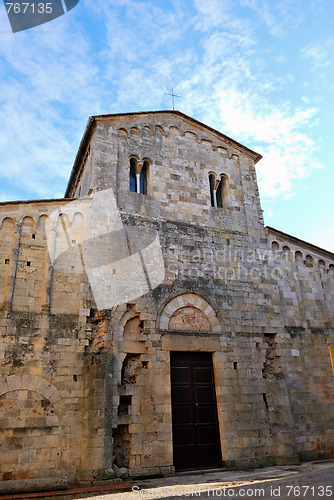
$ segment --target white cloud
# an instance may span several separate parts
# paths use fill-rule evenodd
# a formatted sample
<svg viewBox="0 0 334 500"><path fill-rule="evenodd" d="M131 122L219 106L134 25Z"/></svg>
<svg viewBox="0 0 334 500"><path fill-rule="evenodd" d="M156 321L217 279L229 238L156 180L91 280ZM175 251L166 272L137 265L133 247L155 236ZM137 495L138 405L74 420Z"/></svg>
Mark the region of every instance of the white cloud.
<svg viewBox="0 0 334 500"><path fill-rule="evenodd" d="M319 163L313 158L317 148L314 142L307 134L304 129L316 114L317 109L292 109L287 105L283 106L271 105L258 95L253 95L233 89L225 89L221 94L220 105L221 119L228 129L228 133L233 137L237 137L249 145L254 144L253 148L262 154L263 158L257 167L259 174L259 184L263 196L272 197L282 196L287 197L293 194L293 181L308 176L314 168L320 168Z"/></svg>
<svg viewBox="0 0 334 500"><path fill-rule="evenodd" d="M333 59L334 39L328 39L325 43L313 45L309 45L305 47L302 51L302 57L307 60L311 62L313 69L317 70L327 68L333 64Z"/></svg>
<svg viewBox="0 0 334 500"><path fill-rule="evenodd" d="M97 0L92 4L86 0L85 4L100 23L100 31L106 35L102 52L94 52L80 26L73 25L73 17L65 16L53 24L51 33L44 33L37 28L16 36L8 35L0 48L0 72L11 74L11 78L1 78L0 110L3 132L0 138L1 159L0 166L1 175L24 186L39 197L51 196L65 185L87 117L91 114L161 108L161 103L171 103L164 93L172 87L184 98L176 102L177 108L228 134L264 155L258 167L262 194L266 196L292 196L295 180L307 176L311 170L319 166L315 158L316 147L310 136L310 127L316 116L316 110L305 103L305 108L294 108L286 101L271 103L273 93L286 85L288 77L276 76L264 63L261 42L249 20L236 15L233 1L210 0L205 3L199 0L194 1L195 10L191 10L187 2L175 1L162 8L150 1L124 0ZM270 3L263 0L241 0L241 4L255 10L273 32L276 26L296 22L293 16L300 1ZM310 47L305 57L314 56Z"/></svg>
<svg viewBox="0 0 334 500"><path fill-rule="evenodd" d="M287 31L295 28L302 22L303 16L303 5L301 0L276 0L273 2L270 0L241 0L241 5L253 9L267 26L269 33L274 36L278 36L282 37L286 35Z"/></svg>
<svg viewBox="0 0 334 500"><path fill-rule="evenodd" d="M230 0L225 0L223 3L219 0L207 0L205 3L201 0L194 0L194 4L199 14L199 15L196 21L196 28L204 31L211 30L215 28L220 26L229 25L229 23L235 23L236 19L232 16L231 12L232 4Z"/></svg>
<svg viewBox="0 0 334 500"><path fill-rule="evenodd" d="M9 75L0 77L1 90L0 97L0 117L2 128L0 139L0 175L14 186L17 185L20 193L26 191L29 198L34 197L44 198L64 189L86 117L101 106L101 101L94 89L94 83L99 69L89 57L89 45L77 26L65 16L58 21L50 25L50 32L41 27L15 34L2 34L2 43L0 47L0 75ZM6 20L2 17L0 29L4 31ZM12 195L3 193L1 199L9 199ZM78 121L69 116L81 117Z"/></svg>
<svg viewBox="0 0 334 500"><path fill-rule="evenodd" d="M137 63L121 66L118 75L119 81L118 106L136 101L139 109L148 109L161 102L161 93L173 85L177 93L183 95L183 100L175 102L177 107L188 114L196 117L262 153L264 157L258 166L261 191L263 196L272 197L293 195L295 181L307 176L314 169L320 167L315 158L316 145L309 135L309 129L316 116L317 109L311 107L295 108L288 102L270 104L272 92L286 85L292 75L287 75L285 80L265 71L259 50L259 43L249 22L235 16L232 3L213 0L205 3L195 0L196 14L193 18L199 37L198 43L203 49L202 55L178 46L172 51L165 50L163 57L156 52L157 47L152 45L150 35L135 47L131 25L124 28L124 22L117 20L117 31L110 21L116 14L105 4L108 25L109 41L112 58L119 58L112 48L114 37L118 36L126 46L128 60L134 61L137 54ZM293 13L299 2L294 2L290 11L286 2L280 2L275 11L271 12L269 3L249 2L249 6L259 9L264 5L268 24L271 15L274 21L279 15L282 22L293 21ZM156 33L157 23L150 18L148 23L148 2L139 2L136 12L139 28L145 23L150 26L150 32ZM176 23L175 17L170 13L159 27L163 40ZM187 27L193 26L192 19L187 18L184 23L183 37L187 38ZM129 0L126 7L130 7L134 4ZM143 81L146 89L143 94ZM173 47L173 35L170 42Z"/></svg>

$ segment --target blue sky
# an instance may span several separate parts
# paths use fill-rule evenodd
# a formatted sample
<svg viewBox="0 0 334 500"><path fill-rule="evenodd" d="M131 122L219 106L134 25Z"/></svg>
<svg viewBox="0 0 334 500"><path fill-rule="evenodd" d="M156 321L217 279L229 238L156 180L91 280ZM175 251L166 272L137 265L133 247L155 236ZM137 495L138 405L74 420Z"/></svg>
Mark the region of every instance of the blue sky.
<svg viewBox="0 0 334 500"><path fill-rule="evenodd" d="M164 94L172 89L184 97L176 102L177 109L213 127L263 155L256 168L266 224L334 252L333 212L334 148L334 2L330 0L175 0L168 1L112 0L80 0L79 4L67 14L42 26L18 33L11 33L4 6L0 10L0 116L1 124L0 147L0 200L35 199L63 196L79 143L89 115L171 108L171 99Z"/></svg>

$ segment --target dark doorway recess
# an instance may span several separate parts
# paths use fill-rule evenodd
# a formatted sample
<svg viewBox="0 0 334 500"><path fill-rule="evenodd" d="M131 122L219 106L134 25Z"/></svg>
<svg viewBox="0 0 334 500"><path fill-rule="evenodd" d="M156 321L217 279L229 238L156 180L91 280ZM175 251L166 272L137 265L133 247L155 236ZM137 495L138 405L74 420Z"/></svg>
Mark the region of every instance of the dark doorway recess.
<svg viewBox="0 0 334 500"><path fill-rule="evenodd" d="M171 352L171 387L173 442L174 466L177 471L221 467L222 461L216 403L213 366L211 353L193 352Z"/></svg>

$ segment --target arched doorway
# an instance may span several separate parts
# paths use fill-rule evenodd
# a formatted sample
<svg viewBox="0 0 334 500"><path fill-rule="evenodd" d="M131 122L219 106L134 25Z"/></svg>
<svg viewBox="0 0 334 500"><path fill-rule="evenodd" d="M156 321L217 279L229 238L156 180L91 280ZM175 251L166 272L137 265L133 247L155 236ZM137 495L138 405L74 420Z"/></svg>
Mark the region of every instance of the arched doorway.
<svg viewBox="0 0 334 500"><path fill-rule="evenodd" d="M222 465L222 461L218 420L212 357L212 353L202 352L171 352L171 389L172 411L173 446L174 465L176 470L199 469L218 467Z"/></svg>
<svg viewBox="0 0 334 500"><path fill-rule="evenodd" d="M192 293L186 293L173 298L164 308L161 314L159 326L162 331L166 331L170 353L171 397L173 445L173 464L176 470L189 470L222 467L222 459L213 362L213 354L217 349L218 334L221 330L220 323L213 308L204 298Z"/></svg>

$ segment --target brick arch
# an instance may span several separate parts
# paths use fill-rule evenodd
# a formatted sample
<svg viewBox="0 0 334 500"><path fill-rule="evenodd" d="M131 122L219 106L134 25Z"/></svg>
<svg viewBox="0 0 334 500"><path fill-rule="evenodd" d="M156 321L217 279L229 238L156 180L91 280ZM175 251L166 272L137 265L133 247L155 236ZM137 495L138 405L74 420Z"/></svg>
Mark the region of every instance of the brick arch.
<svg viewBox="0 0 334 500"><path fill-rule="evenodd" d="M205 315L209 322L211 326L213 333L221 333L221 326L215 311L212 307L204 298L192 293L184 293L173 298L164 308L160 316L159 322L159 326L160 330L168 330L170 320L173 315L177 310L187 307L192 307L201 311Z"/></svg>
<svg viewBox="0 0 334 500"><path fill-rule="evenodd" d="M0 384L0 396L12 391L21 390L25 390L35 392L41 395L53 405L60 417L62 413L61 411L63 406L63 400L59 392L56 387L41 377L25 374L23 375L12 375L5 378Z"/></svg>

